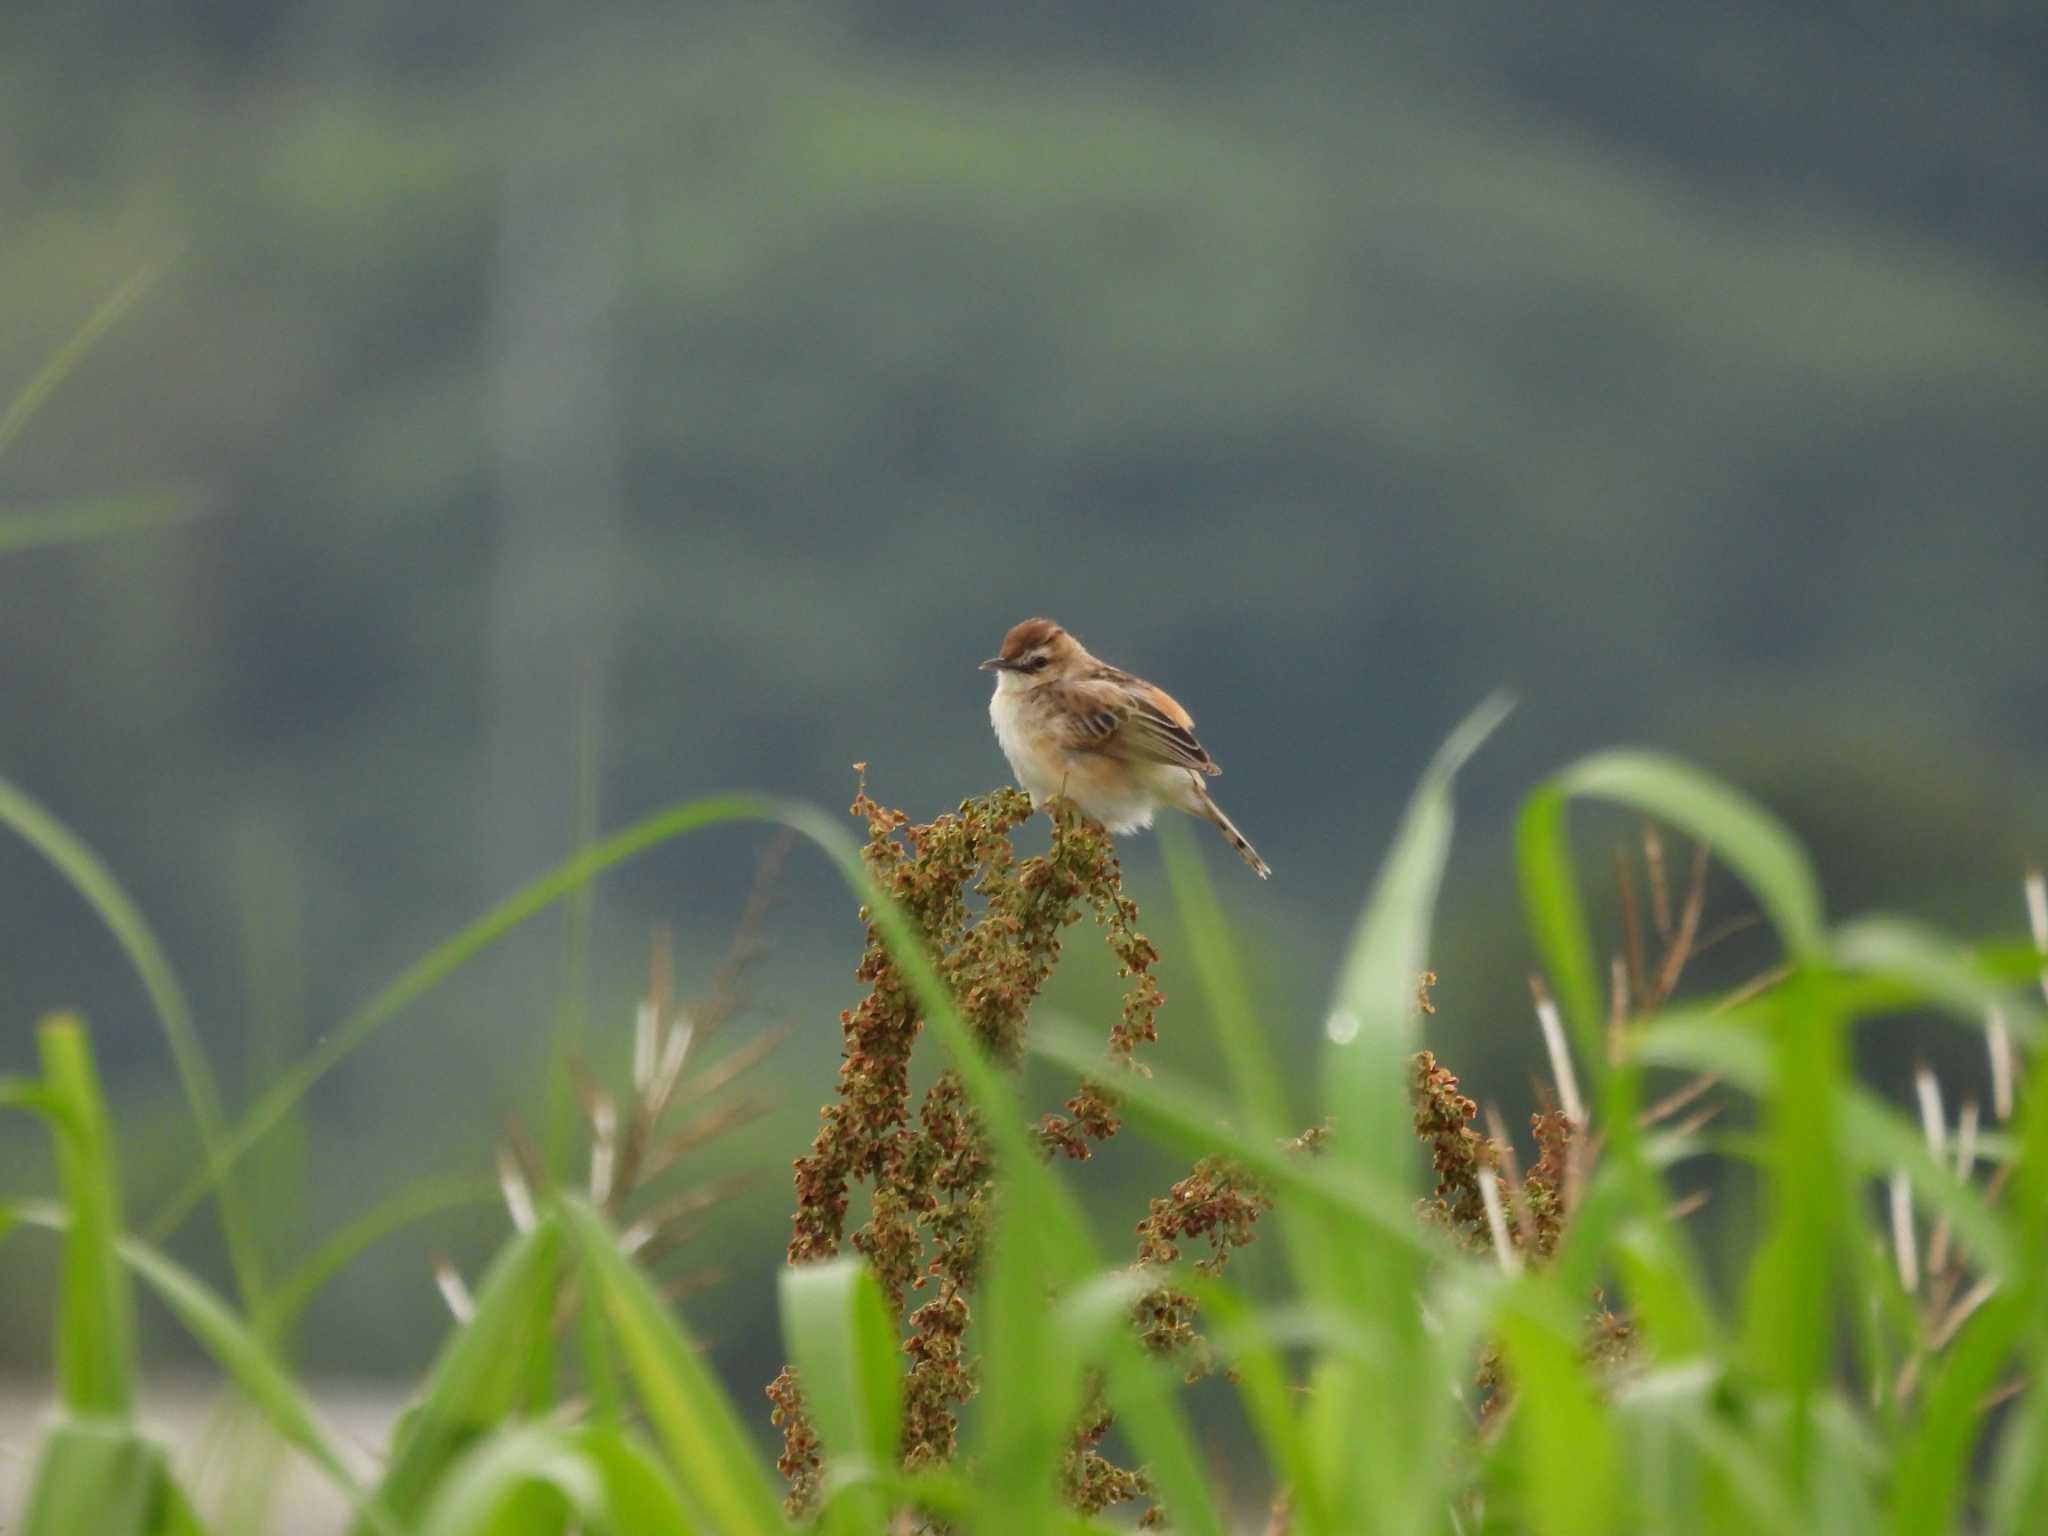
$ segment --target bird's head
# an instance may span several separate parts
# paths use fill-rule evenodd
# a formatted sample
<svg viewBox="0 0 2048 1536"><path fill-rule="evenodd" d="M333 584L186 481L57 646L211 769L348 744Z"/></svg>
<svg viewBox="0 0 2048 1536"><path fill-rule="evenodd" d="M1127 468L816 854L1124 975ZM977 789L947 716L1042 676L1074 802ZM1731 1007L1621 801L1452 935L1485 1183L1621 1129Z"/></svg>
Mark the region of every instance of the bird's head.
<svg viewBox="0 0 2048 1536"><path fill-rule="evenodd" d="M1023 684L1061 677L1088 654L1078 642L1055 622L1044 618L1030 618L1012 627L1006 635L998 654L980 663L980 668L1013 677Z"/></svg>

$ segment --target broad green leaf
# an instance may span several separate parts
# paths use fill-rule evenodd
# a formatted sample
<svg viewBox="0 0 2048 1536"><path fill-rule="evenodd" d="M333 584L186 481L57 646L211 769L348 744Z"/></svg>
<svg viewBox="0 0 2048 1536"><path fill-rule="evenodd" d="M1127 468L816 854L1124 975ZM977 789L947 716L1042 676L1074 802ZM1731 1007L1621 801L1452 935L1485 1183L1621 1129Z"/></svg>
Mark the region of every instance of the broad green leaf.
<svg viewBox="0 0 2048 1536"><path fill-rule="evenodd" d="M682 1500L701 1526L722 1536L757 1536L785 1531L779 1498L762 1467L754 1441L682 1324L668 1309L647 1277L618 1252L615 1235L599 1213L582 1201L564 1197L560 1207L565 1231L581 1262L586 1281L597 1290L651 1425L674 1473Z"/></svg>
<svg viewBox="0 0 2048 1536"><path fill-rule="evenodd" d="M897 1460L902 1414L902 1354L878 1284L863 1262L844 1256L832 1261L785 1268L780 1276L780 1315L788 1356L801 1381L805 1407L831 1462L886 1468ZM878 1529L887 1522L884 1506L870 1498L856 1497L832 1512L831 1521L856 1531Z"/></svg>
<svg viewBox="0 0 2048 1536"><path fill-rule="evenodd" d="M1588 1377L1575 1333L1516 1305L1503 1307L1498 1322L1516 1401L1508 1433L1519 1445L1526 1517L1534 1530L1561 1536L1597 1536L1614 1529L1619 1512L1621 1459L1611 1418Z"/></svg>
<svg viewBox="0 0 2048 1536"><path fill-rule="evenodd" d="M163 1449L119 1420L79 1418L57 1424L44 1436L22 1524L23 1536L167 1536L178 1527L165 1523L167 1471Z"/></svg>

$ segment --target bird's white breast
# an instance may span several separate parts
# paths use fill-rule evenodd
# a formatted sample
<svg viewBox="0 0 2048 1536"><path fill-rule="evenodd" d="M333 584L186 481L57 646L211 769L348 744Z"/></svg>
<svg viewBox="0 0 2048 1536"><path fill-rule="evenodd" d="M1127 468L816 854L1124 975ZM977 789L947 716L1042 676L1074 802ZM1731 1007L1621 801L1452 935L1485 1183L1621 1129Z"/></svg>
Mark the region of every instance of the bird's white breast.
<svg viewBox="0 0 2048 1536"><path fill-rule="evenodd" d="M1062 750L1030 699L1027 685L1013 673L1001 674L990 704L990 717L1000 746L1019 784L1037 804L1062 794L1118 835L1150 826L1156 806L1191 777L1186 770L1154 764L1134 764L1092 753L1070 754Z"/></svg>
<svg viewBox="0 0 2048 1536"><path fill-rule="evenodd" d="M1011 672L1000 674L990 704L990 716L998 742L1018 782L1038 803L1059 792L1061 772L1055 754L1045 750L1044 732L1033 729L1022 686Z"/></svg>

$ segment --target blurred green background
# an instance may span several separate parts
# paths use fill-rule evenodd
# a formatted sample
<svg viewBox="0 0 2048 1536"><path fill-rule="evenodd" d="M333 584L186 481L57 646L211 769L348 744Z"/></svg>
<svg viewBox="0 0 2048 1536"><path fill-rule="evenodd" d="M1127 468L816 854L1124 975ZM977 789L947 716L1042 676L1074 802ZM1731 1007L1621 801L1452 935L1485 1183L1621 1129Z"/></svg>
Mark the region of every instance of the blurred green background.
<svg viewBox="0 0 2048 1536"><path fill-rule="evenodd" d="M0 400L25 383L108 294L145 267L163 273L0 460L0 516L138 490L177 492L203 517L114 541L0 554L0 770L83 831L165 935L237 1105L413 957L573 847L580 791L604 827L708 790L743 786L840 806L863 759L878 797L924 818L1004 780L975 666L1013 620L1042 611L1187 700L1226 772L1217 793L1278 871L1260 887L1213 838L1201 844L1256 956L1276 1049L1309 1064L1336 950L1413 778L1440 735L1488 689L1513 687L1522 708L1470 773L1438 964L1438 1051L1515 1118L1537 1061L1505 834L1516 794L1567 757L1622 741L1681 751L1775 805L1811 843L1837 910L1884 905L1971 931L2020 929L2019 872L2048 849L2048 528L2047 29L2033 8L1562 6L715 4L561 8L516 0L232 0L152 6L17 0L0 15ZM564 925L550 917L411 1010L313 1093L306 1122L256 1156L283 1259L415 1178L485 1174L507 1116L534 1124L563 976ZM723 1278L690 1306L741 1391L779 1364L770 1299L797 1155L829 1090L861 929L822 862L799 852L784 871L731 1047L784 1020L795 1034L740 1094L770 1111L685 1174L758 1173L703 1242ZM148 1213L191 1167L193 1145L159 1033L110 940L36 854L0 841L0 1070L23 1066L39 1012L85 1010L118 1093L134 1209ZM601 887L587 990L592 1057L617 1073L655 924L676 929L683 991L708 984L766 839L725 831L665 849ZM502 1224L489 1212L431 1223L356 1265L317 1310L308 1361L327 1371L407 1372L442 1325L426 1255L474 1261ZM1147 841L1127 861L1167 953L1163 1061L1206 1074L1210 1052ZM49 1256L16 1241L0 1266L0 1368L41 1372ZM1107 1222L1131 1223L1172 1170L1123 1147L1078 1176ZM1100 951L1075 943L1057 1004L1106 1021L1116 983ZM33 1126L0 1129L5 1194L43 1186ZM1717 953L1705 978L1733 982L1769 960L1753 935ZM1896 1084L1928 1038L1875 1041L1870 1070ZM210 1218L188 1224L178 1251L220 1276ZM1982 1092L1975 1058L1944 1060L1955 1092ZM1596 860L1631 829L1591 829Z"/></svg>

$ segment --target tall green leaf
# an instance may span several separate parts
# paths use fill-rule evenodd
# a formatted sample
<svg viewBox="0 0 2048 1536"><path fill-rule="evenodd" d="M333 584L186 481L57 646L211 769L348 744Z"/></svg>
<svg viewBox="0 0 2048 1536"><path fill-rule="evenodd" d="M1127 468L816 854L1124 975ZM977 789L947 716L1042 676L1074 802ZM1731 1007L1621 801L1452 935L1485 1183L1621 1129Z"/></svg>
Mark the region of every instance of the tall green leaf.
<svg viewBox="0 0 2048 1536"><path fill-rule="evenodd" d="M59 1181L71 1219L65 1242L60 1290L57 1358L60 1387L66 1408L75 1415L126 1418L134 1396L134 1302L115 1247L121 1225L119 1192L111 1130L85 1030L76 1019L62 1016L44 1021L38 1032L46 1093L53 1110Z"/></svg>
<svg viewBox="0 0 2048 1536"><path fill-rule="evenodd" d="M545 1216L533 1230L514 1236L494 1261L477 1291L473 1316L458 1327L437 1360L416 1404L401 1423L390 1464L378 1490L378 1504L402 1521L416 1519L453 1461L486 1432L521 1414L527 1405L536 1360L544 1357L558 1298L560 1233L555 1219Z"/></svg>
<svg viewBox="0 0 2048 1536"><path fill-rule="evenodd" d="M600 1213L582 1201L564 1197L560 1209L564 1229L580 1261L584 1276L601 1300L652 1427L676 1477L681 1497L702 1527L725 1536L762 1536L786 1531L777 1496L762 1466L753 1440L689 1335L645 1275L618 1252L615 1235Z"/></svg>

